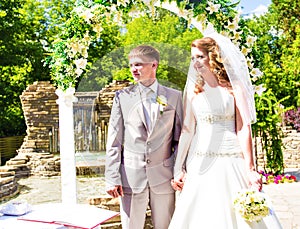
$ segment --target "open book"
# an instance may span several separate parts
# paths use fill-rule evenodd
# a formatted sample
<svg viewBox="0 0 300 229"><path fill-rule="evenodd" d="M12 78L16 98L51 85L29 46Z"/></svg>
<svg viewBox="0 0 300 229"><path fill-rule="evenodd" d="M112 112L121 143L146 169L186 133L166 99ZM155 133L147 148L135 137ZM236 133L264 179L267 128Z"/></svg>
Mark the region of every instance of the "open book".
<svg viewBox="0 0 300 229"><path fill-rule="evenodd" d="M120 213L100 208L90 205L80 204L76 204L70 205L59 203L52 203L50 204L46 204L34 206L33 211L29 213L18 218L18 220L24 220L34 222L39 222L51 224L55 224L62 225L68 227L86 229L91 229L95 228L113 217L118 215Z"/></svg>

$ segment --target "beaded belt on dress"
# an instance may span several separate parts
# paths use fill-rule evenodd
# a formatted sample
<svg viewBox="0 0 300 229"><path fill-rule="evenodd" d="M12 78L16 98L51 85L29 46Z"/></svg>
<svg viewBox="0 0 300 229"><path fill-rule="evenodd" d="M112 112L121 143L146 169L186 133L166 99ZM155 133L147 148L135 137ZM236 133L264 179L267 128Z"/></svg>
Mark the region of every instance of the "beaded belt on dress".
<svg viewBox="0 0 300 229"><path fill-rule="evenodd" d="M196 153L195 151L195 155L201 157L234 157L238 158L243 157L243 156L242 152L214 152L210 151L204 152L197 151Z"/></svg>
<svg viewBox="0 0 300 229"><path fill-rule="evenodd" d="M233 115L223 116L225 115L213 115L209 114L207 115L200 115L197 119L198 122L212 123L216 122L229 121L234 120L235 116Z"/></svg>

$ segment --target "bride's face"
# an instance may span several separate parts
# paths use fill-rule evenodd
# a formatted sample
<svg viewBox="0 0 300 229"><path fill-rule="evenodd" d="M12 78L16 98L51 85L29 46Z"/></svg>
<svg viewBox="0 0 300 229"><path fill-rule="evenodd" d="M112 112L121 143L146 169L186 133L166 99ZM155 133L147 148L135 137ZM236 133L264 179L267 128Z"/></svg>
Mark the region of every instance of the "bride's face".
<svg viewBox="0 0 300 229"><path fill-rule="evenodd" d="M194 66L197 71L203 71L205 69L209 69L209 58L208 54L205 50L196 48L197 47L192 47L191 49L191 53L192 59L194 63Z"/></svg>

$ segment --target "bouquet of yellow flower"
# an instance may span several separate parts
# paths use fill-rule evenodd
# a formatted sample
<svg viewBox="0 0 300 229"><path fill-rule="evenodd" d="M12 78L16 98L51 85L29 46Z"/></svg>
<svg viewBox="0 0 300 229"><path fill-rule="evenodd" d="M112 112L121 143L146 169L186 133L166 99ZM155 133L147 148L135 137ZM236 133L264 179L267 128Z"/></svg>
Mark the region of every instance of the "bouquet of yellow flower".
<svg viewBox="0 0 300 229"><path fill-rule="evenodd" d="M257 222L261 221L264 217L270 214L270 210L266 199L264 194L260 192L253 190L246 189L246 190L239 191L237 196L234 200L234 207L237 212L247 221L251 222L255 221Z"/></svg>

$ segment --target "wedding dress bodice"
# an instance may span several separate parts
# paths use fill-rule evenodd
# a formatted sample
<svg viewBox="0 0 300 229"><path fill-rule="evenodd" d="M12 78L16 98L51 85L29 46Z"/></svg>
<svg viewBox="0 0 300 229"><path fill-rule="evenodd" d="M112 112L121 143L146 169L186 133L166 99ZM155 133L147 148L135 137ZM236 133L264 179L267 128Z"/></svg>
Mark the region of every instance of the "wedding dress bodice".
<svg viewBox="0 0 300 229"><path fill-rule="evenodd" d="M200 93L196 96L194 98L192 102L192 107L196 123L196 132L189 150L201 156L205 155L208 156L225 156L229 154L239 156L241 155L241 150L237 138L235 126L235 108L233 95L225 88L219 86L214 88L210 87L207 83L204 87L204 92ZM199 144L200 141L203 144Z"/></svg>

